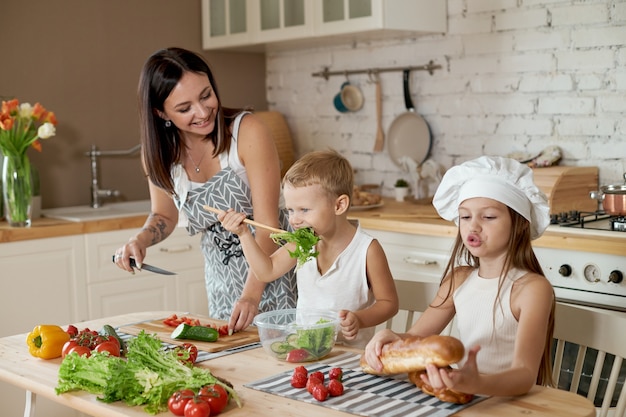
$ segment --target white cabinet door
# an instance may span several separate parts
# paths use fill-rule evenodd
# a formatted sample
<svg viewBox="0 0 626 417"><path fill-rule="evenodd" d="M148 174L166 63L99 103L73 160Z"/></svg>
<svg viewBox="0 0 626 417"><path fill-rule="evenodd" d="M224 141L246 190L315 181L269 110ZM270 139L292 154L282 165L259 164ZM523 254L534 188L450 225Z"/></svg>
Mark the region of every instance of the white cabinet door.
<svg viewBox="0 0 626 417"><path fill-rule="evenodd" d="M454 240L446 237L417 235L366 229L366 232L379 241L385 252L394 279L439 283L448 260Z"/></svg>
<svg viewBox="0 0 626 417"><path fill-rule="evenodd" d="M248 9L249 5L247 0L202 0L201 5L202 29L203 49L209 49L224 48L251 44L253 40L250 28L250 23L252 18Z"/></svg>
<svg viewBox="0 0 626 417"><path fill-rule="evenodd" d="M138 271L133 275L116 267L112 262L112 257L116 250L138 230L125 230L90 234L85 236L87 249L89 318L93 319L108 316L141 311L166 310L175 310L190 311L191 307L200 309L204 300L204 308L194 312L207 314L208 308L204 286L204 269L203 258L200 251L200 235L188 236L184 229L178 228L166 240L148 249L145 262L176 273L176 275L161 275L146 271Z"/></svg>
<svg viewBox="0 0 626 417"><path fill-rule="evenodd" d="M403 31L421 33L445 32L447 28L447 9L445 1L421 0L320 0L315 3L315 33L320 36L385 30L392 31Z"/></svg>
<svg viewBox="0 0 626 417"><path fill-rule="evenodd" d="M340 35L358 35L363 38L380 37L382 33L401 35L433 33L439 33L447 31L447 7L445 1L433 0L202 0L203 49L218 49L239 48L245 50L262 51L264 45L278 44L297 45L296 41L304 41L308 44L314 43L325 37Z"/></svg>
<svg viewBox="0 0 626 417"><path fill-rule="evenodd" d="M0 302L4 318L0 323L0 337L31 331L38 324L60 324L75 323L87 319L84 250L83 236L75 236L32 240L0 244L0 275L2 283L0 294ZM3 416L23 416L26 396L24 390L0 381L0 400ZM36 416L57 417L76 417L82 414L53 402L47 398L37 397Z"/></svg>

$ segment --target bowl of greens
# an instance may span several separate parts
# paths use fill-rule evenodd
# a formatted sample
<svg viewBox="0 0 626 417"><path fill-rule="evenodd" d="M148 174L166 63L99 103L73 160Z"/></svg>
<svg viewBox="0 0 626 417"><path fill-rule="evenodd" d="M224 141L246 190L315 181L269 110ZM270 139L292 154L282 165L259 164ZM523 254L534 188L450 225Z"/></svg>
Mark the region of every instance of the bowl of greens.
<svg viewBox="0 0 626 417"><path fill-rule="evenodd" d="M340 326L337 312L325 310L305 309L282 309L258 314L254 320L254 324L257 328L263 348L271 356L279 360L295 363L316 361L328 355L334 346Z"/></svg>

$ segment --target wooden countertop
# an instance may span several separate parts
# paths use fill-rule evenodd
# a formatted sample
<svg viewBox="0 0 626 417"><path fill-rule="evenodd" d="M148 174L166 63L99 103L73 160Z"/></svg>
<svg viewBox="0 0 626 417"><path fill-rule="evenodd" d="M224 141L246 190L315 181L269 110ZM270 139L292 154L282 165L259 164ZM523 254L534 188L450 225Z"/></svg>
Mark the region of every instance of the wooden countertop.
<svg viewBox="0 0 626 417"><path fill-rule="evenodd" d="M431 204L424 202L398 202L390 198L383 198L383 206L365 210L351 210L349 218L358 219L363 228L383 231L455 238L457 231L455 224L440 218ZM81 222L73 222L46 218L34 219L31 228L12 228L5 222L0 222L0 243L99 232L142 227L147 216L134 216L112 219ZM543 236L534 242L535 246L540 247L581 251L619 255L626 253L626 233L585 230L555 226L549 226Z"/></svg>
<svg viewBox="0 0 626 417"><path fill-rule="evenodd" d="M224 412L223 416L253 416L263 417L307 415L348 416L352 414L267 393L244 387L245 384L291 370L296 365L269 359L261 347L210 360L198 365L209 367L214 374L225 378L232 382L244 405L240 409L232 402ZM144 417L148 414L140 407L130 407L120 402L107 404L97 400L96 396L82 391L56 395L54 390L61 359L43 360L30 356L25 341L27 333L0 338L0 379L18 387L93 416L112 417ZM453 415L461 417L492 417L510 415L528 415L536 417L560 416L565 417L595 417L595 409L592 403L582 396L562 390L536 386L528 394L515 397L488 398ZM175 312L162 311L130 314L79 323L81 328L99 329L105 324L116 326L167 316ZM339 354L344 348L339 348L330 355Z"/></svg>

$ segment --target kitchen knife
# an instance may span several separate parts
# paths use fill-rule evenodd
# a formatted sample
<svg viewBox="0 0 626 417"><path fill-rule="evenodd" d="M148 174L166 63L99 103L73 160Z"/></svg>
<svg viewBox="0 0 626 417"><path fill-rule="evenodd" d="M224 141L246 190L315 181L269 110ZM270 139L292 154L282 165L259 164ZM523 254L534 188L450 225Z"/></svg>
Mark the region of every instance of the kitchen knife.
<svg viewBox="0 0 626 417"><path fill-rule="evenodd" d="M169 271L165 270L161 268L144 263L143 263L141 268L138 268L138 267L134 258L130 258L130 266L134 268L136 268L140 270L146 270L154 273L166 275L176 275L176 273ZM112 261L115 262L115 255L113 255Z"/></svg>

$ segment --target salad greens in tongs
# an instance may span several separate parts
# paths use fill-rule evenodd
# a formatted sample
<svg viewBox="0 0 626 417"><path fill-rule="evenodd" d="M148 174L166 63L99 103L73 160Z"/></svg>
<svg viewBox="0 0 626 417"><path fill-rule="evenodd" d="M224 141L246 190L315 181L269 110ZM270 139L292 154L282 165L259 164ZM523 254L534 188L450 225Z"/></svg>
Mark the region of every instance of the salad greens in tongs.
<svg viewBox="0 0 626 417"><path fill-rule="evenodd" d="M295 251L287 250L292 258L297 258L297 264L296 269L299 268L310 259L317 257L318 253L315 249L315 246L320 239L311 228L301 228L291 232L283 231L283 232L269 234L275 243L282 245L289 243L295 243L296 247Z"/></svg>

